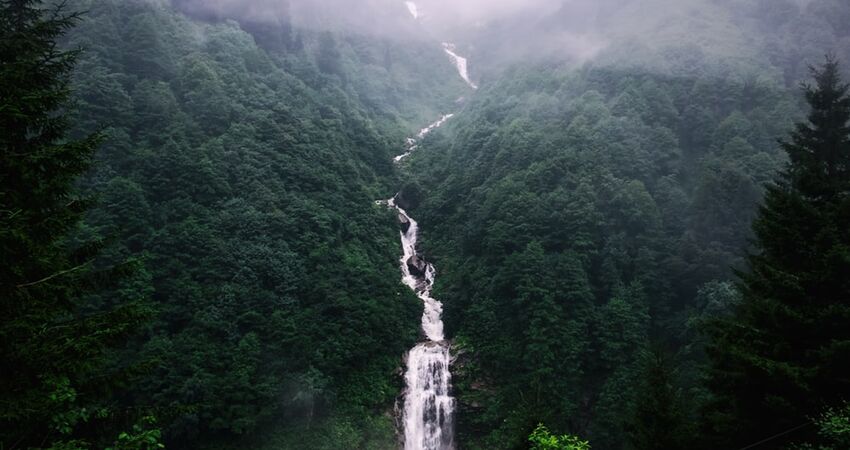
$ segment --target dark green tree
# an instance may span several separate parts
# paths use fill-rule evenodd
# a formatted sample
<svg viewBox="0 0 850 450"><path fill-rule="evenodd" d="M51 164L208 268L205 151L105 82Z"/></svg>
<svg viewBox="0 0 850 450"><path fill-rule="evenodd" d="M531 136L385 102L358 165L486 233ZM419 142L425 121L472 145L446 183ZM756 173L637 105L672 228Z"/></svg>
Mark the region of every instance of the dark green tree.
<svg viewBox="0 0 850 450"><path fill-rule="evenodd" d="M685 420L680 391L675 386L676 373L671 364L670 358L661 348L654 348L642 354L642 380L637 390L633 418L629 426L629 437L634 448L638 450L672 450L685 448Z"/></svg>
<svg viewBox="0 0 850 450"><path fill-rule="evenodd" d="M708 330L712 340L707 349L711 364L707 384L715 395L705 412L709 435L718 437L723 448L747 445L800 426L824 408L850 396L850 229L850 101L847 84L842 83L837 62L829 57L823 66L813 70L815 85L805 87L805 96L811 108L807 123L800 123L782 145L791 161L774 185L768 187L764 202L753 224L756 251L748 256L748 269L740 274L741 302L730 319L716 322ZM772 440L771 447L800 436L792 433Z"/></svg>
<svg viewBox="0 0 850 450"><path fill-rule="evenodd" d="M139 303L128 304L103 312L85 306L87 296L130 271L131 264L100 270L96 269L100 241L80 242L72 236L91 199L75 195L75 181L87 170L102 135L93 134L78 140L67 139L69 121L66 109L69 96L69 80L78 52L58 49L57 39L78 20L78 15L65 13L62 3L52 7L36 0L0 0L0 259L0 421L0 448L48 447L60 442L79 447L102 432L112 433L104 424L112 422L111 405L102 401L113 379L102 366L106 351L118 347L148 313Z"/></svg>

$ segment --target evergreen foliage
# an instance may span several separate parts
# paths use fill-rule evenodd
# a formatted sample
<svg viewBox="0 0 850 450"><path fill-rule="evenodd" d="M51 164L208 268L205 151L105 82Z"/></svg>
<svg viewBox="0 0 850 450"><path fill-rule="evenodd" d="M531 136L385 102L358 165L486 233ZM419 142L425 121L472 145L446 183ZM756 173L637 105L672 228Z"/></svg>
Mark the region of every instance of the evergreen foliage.
<svg viewBox="0 0 850 450"><path fill-rule="evenodd" d="M658 348L654 348L643 355L640 383L637 390L633 420L629 423L629 440L635 450L674 450L687 448L687 416L683 410L684 402L681 391L677 386L677 375L671 364L671 358Z"/></svg>
<svg viewBox="0 0 850 450"><path fill-rule="evenodd" d="M837 63L830 58L804 93L811 112L786 141L777 142L805 113L793 87L809 55L831 49L848 56L850 6L835 0L599 1L599 27L641 25L640 7L670 6L669 23L634 42L616 34L594 60L580 65L566 58L505 67L500 52L510 21L482 29L474 67L483 87L471 94L438 44L397 36L360 35L332 21L321 31L298 27L284 7L279 23L226 20L214 9L200 22L174 10L202 12L189 1L68 0L0 0L0 448L110 449L196 448L388 449L398 446L391 411L402 389L401 357L417 338L422 304L399 281L398 223L390 210L374 203L397 192L421 225L421 246L441 272L435 294L444 304L447 336L452 340L454 393L459 403L456 443L468 449L570 449L607 448L664 449L743 446L767 438L770 446L803 441L799 448L846 448L850 336L850 100ZM400 172L391 162L409 135L448 111L456 117L423 140ZM561 12L546 18L541 34L575 23ZM699 367L708 362L707 386Z"/></svg>
<svg viewBox="0 0 850 450"><path fill-rule="evenodd" d="M399 44L366 37L292 29L302 47L293 49L284 41L257 38L232 21L212 24L194 21L174 11L167 2L71 1L73 9L87 11L79 26L68 34L64 46L84 49L73 79L78 107L76 134L86 135L106 124L105 139L94 168L83 181L84 191L100 196L100 204L88 212L81 234L117 243L104 256L113 261L142 252L145 266L130 283L95 297L96 311L138 291L150 296L159 313L144 336L111 356L112 367L139 361L152 370L116 399L122 406L145 405L155 409L162 425L164 442L171 448L194 448L286 446L293 436L315 448L389 447L396 441L388 414L403 382L396 372L404 353L416 339L421 308L418 300L399 282L397 225L391 212L373 202L390 197L398 185L391 157L403 147L403 138L450 104L464 87L440 49L416 43ZM387 53L400 63L387 70L383 63Z"/></svg>
<svg viewBox="0 0 850 450"><path fill-rule="evenodd" d="M722 78L708 69L697 79L590 66L578 70L569 66L546 65L513 69L485 86L446 130L452 137L433 135L411 159L411 165L423 175L415 182L427 192L419 207L410 210L420 221L423 244L441 271L436 294L444 303L447 333L461 343L463 352L454 376L461 405L458 428L460 440L473 448L516 448L523 445L528 429L541 419L554 430L579 434L603 449L629 446L629 429L645 374L641 356L654 338L677 350L695 343L693 325L722 310L732 300L720 286L733 275L730 267L742 267L741 253L748 243L750 222L762 193L760 182L771 177L784 158L776 142L799 112L788 91L767 77L752 81L760 86L753 99L750 86L734 77ZM672 391L688 388L688 398L703 398L696 368L702 358L697 345L682 353L682 371L670 382ZM685 424L692 418L683 404Z"/></svg>
<svg viewBox="0 0 850 450"><path fill-rule="evenodd" d="M837 61L829 60L814 73L815 84L805 88L806 99L811 109L806 122L797 125L790 139L781 144L791 160L775 184L768 187L764 202L754 223L755 249L749 256L747 269L740 274L742 300L728 320L717 322L711 330L709 386L716 396L707 413L712 434L721 438L724 445L744 445L797 426L819 411L850 396L850 330L847 326L850 315L850 202L850 101L847 85L841 81Z"/></svg>
<svg viewBox="0 0 850 450"><path fill-rule="evenodd" d="M90 167L95 149L103 138L97 131L78 139L69 139L69 82L79 52L58 49L57 40L80 19L60 6L48 7L35 0L5 0L0 3L0 207L0 372L0 448L83 447L95 445L119 423L133 419L114 409L114 384L124 378L119 367L108 371L106 362L149 315L138 292L131 301L94 311L91 304L91 295L111 286L132 269L130 262L105 268L96 264L102 241L74 239L76 228L93 199L79 194L75 183Z"/></svg>

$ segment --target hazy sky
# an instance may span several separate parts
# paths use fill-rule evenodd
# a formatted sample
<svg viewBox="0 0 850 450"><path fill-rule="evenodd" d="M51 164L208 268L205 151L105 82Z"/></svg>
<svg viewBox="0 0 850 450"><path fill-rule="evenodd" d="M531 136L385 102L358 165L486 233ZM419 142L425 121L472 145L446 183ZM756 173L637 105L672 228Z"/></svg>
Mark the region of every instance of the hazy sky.
<svg viewBox="0 0 850 450"><path fill-rule="evenodd" d="M599 2L624 2L630 0L414 0L420 15L418 21L411 15L404 0L171 0L189 12L206 17L227 18L251 22L278 23L290 19L299 27L336 29L343 25L362 33L388 36L415 37L439 41L453 41L460 44L472 42L480 30L511 21L512 28L503 30L502 37L528 38L529 31L520 29L524 26L535 28L540 21L566 8L570 13L560 15L559 25L565 25L570 31L564 33L564 28L558 29L558 36L548 35L546 46L558 45L575 54L586 54L599 47L598 40L588 36L586 30L591 23Z"/></svg>
<svg viewBox="0 0 850 450"><path fill-rule="evenodd" d="M416 38L437 42L448 41L458 44L458 53L472 60L473 73L487 63L493 64L536 56L585 60L598 54L607 57L628 56L633 49L648 49L677 47L737 58L762 58L757 47L752 44L766 31L754 23L754 6L785 2L787 7L778 9L788 14L788 1L802 7L808 4L850 0L413 0L420 15L418 19L413 18L403 0L170 0L188 11L207 17L273 24L291 20L297 27L351 31L405 39ZM807 27L817 33L819 24Z"/></svg>
<svg viewBox="0 0 850 450"><path fill-rule="evenodd" d="M410 27L413 20L409 13L404 0L171 0L186 10L199 14L223 18L246 19L254 21L278 21L281 17L292 15L297 21L314 25L321 22L336 23L342 22L364 26L364 32L375 27L395 28L403 21ZM532 13L539 15L554 11L561 4L572 0L417 0L416 4L422 15L420 23L439 28L470 27L509 16ZM384 23L376 23L376 19L382 19Z"/></svg>
<svg viewBox="0 0 850 450"><path fill-rule="evenodd" d="M512 15L533 13L538 14L544 14L556 10L561 3L569 3L569 0L420 0L416 2L426 19L431 18L442 21L472 24L493 20Z"/></svg>

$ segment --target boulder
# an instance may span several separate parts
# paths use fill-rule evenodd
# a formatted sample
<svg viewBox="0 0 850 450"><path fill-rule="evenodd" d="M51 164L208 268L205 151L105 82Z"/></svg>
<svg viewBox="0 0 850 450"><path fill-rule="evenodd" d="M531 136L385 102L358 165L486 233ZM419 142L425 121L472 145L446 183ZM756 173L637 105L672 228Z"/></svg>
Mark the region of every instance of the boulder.
<svg viewBox="0 0 850 450"><path fill-rule="evenodd" d="M410 182L405 184L395 197L395 201L398 206L406 210L415 209L421 202L424 195L424 191L418 183Z"/></svg>
<svg viewBox="0 0 850 450"><path fill-rule="evenodd" d="M404 192L400 192L396 194L396 195L393 199L396 205L401 208L406 210L410 208L411 204L403 193Z"/></svg>
<svg viewBox="0 0 850 450"><path fill-rule="evenodd" d="M421 258L417 255L412 255L407 261L407 265L409 270L412 275L419 277L424 277L426 272L427 266L427 262Z"/></svg>
<svg viewBox="0 0 850 450"><path fill-rule="evenodd" d="M398 220L400 224L401 230L406 234L409 229L411 224L410 220L406 216L402 214L398 214Z"/></svg>

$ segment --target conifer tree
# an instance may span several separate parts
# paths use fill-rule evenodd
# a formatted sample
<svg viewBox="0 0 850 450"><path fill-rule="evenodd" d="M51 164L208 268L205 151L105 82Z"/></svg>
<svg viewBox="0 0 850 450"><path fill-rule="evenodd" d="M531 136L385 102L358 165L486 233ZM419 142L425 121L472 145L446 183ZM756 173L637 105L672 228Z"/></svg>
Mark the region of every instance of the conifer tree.
<svg viewBox="0 0 850 450"><path fill-rule="evenodd" d="M67 138L70 124L66 110L70 93L69 79L78 52L61 50L56 41L79 17L65 12L62 3L50 4L35 0L0 0L0 259L0 411L0 448L44 448L63 441L67 448L84 445L79 432L87 422L86 437L95 435L91 421L111 417L108 404L102 401L110 380L102 365L105 352L120 344L148 312L139 304L125 305L106 312L84 307L86 294L104 287L128 271L130 264L99 271L92 267L101 246L99 242L75 243L70 237L91 200L75 194L75 182L90 166L93 153L101 139L99 133L77 140Z"/></svg>
<svg viewBox="0 0 850 450"><path fill-rule="evenodd" d="M660 346L644 352L642 356L642 379L640 385L636 387L636 397L633 417L628 426L629 437L633 447L638 450L673 450L686 448L686 426L680 391L675 386L675 370L671 365L670 358Z"/></svg>
<svg viewBox="0 0 850 450"><path fill-rule="evenodd" d="M847 84L842 83L837 62L829 57L824 65L813 70L815 85L805 86L805 97L811 108L807 122L799 124L782 146L789 156L789 163L775 184L768 187L764 202L754 223L755 251L748 258L748 269L739 274L742 300L732 317L709 327L712 341L707 350L711 364L708 376L708 385L715 397L705 411L708 434L721 438L718 444L723 448L736 448L770 438L770 449L806 434L806 423L824 408L850 398L850 125L850 101Z"/></svg>

